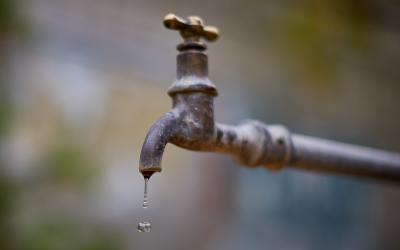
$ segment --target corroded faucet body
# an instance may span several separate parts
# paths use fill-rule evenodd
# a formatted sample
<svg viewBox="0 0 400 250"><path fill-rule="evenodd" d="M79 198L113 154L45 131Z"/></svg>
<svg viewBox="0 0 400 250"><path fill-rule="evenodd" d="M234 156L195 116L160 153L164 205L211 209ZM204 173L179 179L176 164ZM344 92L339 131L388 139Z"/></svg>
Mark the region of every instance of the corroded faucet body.
<svg viewBox="0 0 400 250"><path fill-rule="evenodd" d="M177 80L173 83L168 92L173 101L173 106L172 110L163 116L151 127L143 145L140 160L140 171L146 176L161 171L161 159L165 145L169 142L181 147L194 150L205 150L210 146L214 136L215 124L214 126L213 99L217 94L216 86L208 79L208 61L207 56L204 52L206 48L204 44L190 41L182 43L178 47L179 53L177 57Z"/></svg>
<svg viewBox="0 0 400 250"><path fill-rule="evenodd" d="M160 118L150 129L143 145L140 160L140 170L146 178L156 172L161 171L161 160L165 146L169 142L186 149L199 151L220 152L233 155L240 164L250 166L262 165L268 158L273 164L273 157L266 157L266 147L272 148L273 141L269 132L264 124L256 121L247 120L236 126L216 124L214 120L214 98L218 95L216 87L208 78L208 58L205 52L206 45L198 41L186 41L177 47L179 53L177 57L177 80L173 83L168 92L173 101L173 109ZM282 136L277 144L284 144L286 139L284 133L287 131L282 128ZM287 157L286 147L282 147L281 158Z"/></svg>
<svg viewBox="0 0 400 250"><path fill-rule="evenodd" d="M168 91L173 101L172 110L160 118L150 129L145 139L141 152L139 169L145 178L149 178L153 173L161 171L161 160L166 144L171 143L182 148L191 150L223 153L232 155L239 164L246 166L264 166L272 170L277 170L287 165L292 167L323 172L329 172L391 180L400 181L400 155L388 152L292 134L284 126L276 125L267 125L261 122L253 120L246 120L234 126L215 123L213 100L218 95L216 87L208 78L208 58L206 54L206 45L200 41L200 37L213 42L218 36L217 28L204 26L202 20L197 17L190 17L182 19L170 14L163 20L166 28L179 30L185 41L176 47L179 52L177 58L177 78Z"/></svg>

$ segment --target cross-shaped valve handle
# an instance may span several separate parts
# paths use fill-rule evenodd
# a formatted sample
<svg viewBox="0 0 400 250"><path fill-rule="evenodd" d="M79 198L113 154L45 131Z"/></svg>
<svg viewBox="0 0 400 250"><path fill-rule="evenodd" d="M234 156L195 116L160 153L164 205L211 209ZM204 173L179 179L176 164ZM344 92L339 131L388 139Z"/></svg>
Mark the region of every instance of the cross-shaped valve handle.
<svg viewBox="0 0 400 250"><path fill-rule="evenodd" d="M198 42L202 38L210 42L215 41L218 37L218 28L211 26L205 26L202 19L197 16L189 16L185 18L181 18L173 14L167 14L164 19L164 24L166 28L179 31L182 37L184 38L185 42L193 41Z"/></svg>

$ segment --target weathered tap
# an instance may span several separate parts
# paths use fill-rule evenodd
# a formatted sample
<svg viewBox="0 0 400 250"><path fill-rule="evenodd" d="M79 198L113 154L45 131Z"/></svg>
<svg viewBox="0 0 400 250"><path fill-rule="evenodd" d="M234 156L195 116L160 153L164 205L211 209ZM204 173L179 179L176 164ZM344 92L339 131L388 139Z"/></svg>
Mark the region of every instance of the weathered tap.
<svg viewBox="0 0 400 250"><path fill-rule="evenodd" d="M214 113L213 100L218 94L215 85L208 79L208 58L205 52L206 46L201 39L211 42L218 38L218 31L215 27L205 26L200 18L195 16L181 18L169 13L164 20L164 25L169 29L178 30L185 41L177 46L178 53L177 60L177 80L173 83L168 92L173 101L173 109L160 118L150 129L145 139L141 152L139 169L145 178L149 178L153 173L161 171L161 160L166 144L171 143L186 149L199 151L218 152L232 155L239 164L247 166L258 166L262 165L271 170L277 170L287 166L317 171L332 172L400 181L400 155L388 152L292 134L284 126L276 125L267 125L261 122L253 120L246 120L235 126L214 123Z"/></svg>

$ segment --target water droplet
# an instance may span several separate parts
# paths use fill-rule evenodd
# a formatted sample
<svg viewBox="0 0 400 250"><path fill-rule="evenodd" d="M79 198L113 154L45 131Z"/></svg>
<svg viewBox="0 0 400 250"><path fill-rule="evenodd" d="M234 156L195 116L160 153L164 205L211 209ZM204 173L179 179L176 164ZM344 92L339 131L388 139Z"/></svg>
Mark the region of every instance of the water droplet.
<svg viewBox="0 0 400 250"><path fill-rule="evenodd" d="M150 232L151 230L151 224L152 223L148 222L143 221L145 222L140 222L139 221L138 226L137 228L139 232Z"/></svg>
<svg viewBox="0 0 400 250"><path fill-rule="evenodd" d="M145 182L144 193L143 203L142 207L144 208L148 208L148 191L147 193L148 182L149 178L145 178Z"/></svg>
<svg viewBox="0 0 400 250"><path fill-rule="evenodd" d="M144 194L142 207L145 209L148 208L148 185L149 177L145 178ZM139 222L137 228L139 232L150 232L151 228L151 223L146 221L141 221L143 222Z"/></svg>

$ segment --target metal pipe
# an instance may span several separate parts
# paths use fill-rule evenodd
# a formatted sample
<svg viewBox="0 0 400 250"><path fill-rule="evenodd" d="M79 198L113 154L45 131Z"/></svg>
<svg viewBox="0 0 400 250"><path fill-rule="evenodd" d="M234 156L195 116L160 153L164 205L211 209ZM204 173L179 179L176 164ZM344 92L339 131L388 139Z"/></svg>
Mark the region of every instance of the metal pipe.
<svg viewBox="0 0 400 250"><path fill-rule="evenodd" d="M398 154L370 148L358 146L321 139L295 134L291 136L293 150L288 166L305 170L309 170L322 172L342 174L394 181L400 181L400 155Z"/></svg>
<svg viewBox="0 0 400 250"><path fill-rule="evenodd" d="M217 130L221 139L217 138L213 151L231 154L233 154L237 162L242 165L251 166L257 166L262 165L268 169L273 170L279 170L286 166L293 168L311 171L322 172L355 176L394 181L400 181L400 154L359 146L306 136L302 135L292 134L283 126L279 125L267 125L261 122L252 120L248 120L237 126L232 126L217 124Z"/></svg>

